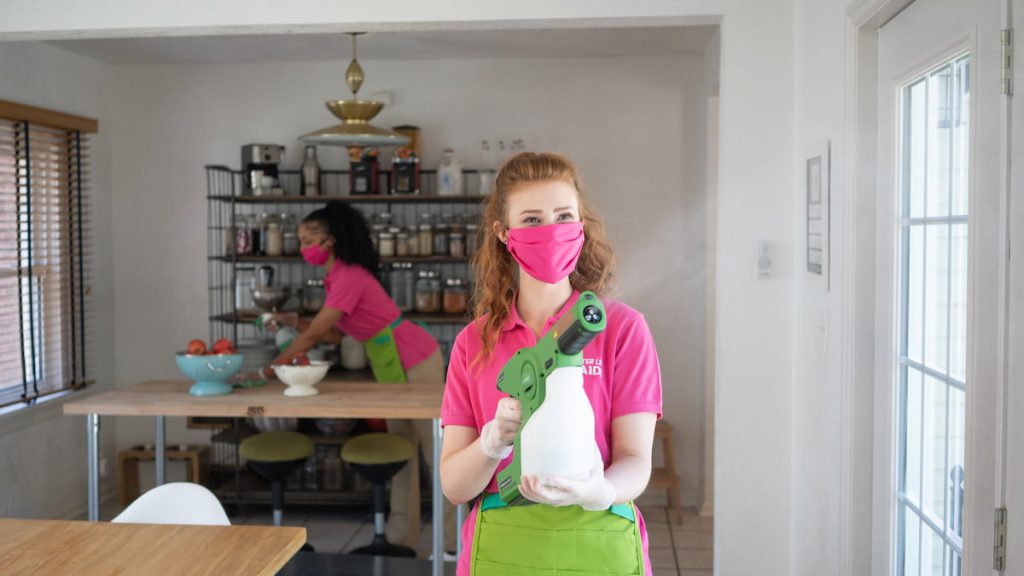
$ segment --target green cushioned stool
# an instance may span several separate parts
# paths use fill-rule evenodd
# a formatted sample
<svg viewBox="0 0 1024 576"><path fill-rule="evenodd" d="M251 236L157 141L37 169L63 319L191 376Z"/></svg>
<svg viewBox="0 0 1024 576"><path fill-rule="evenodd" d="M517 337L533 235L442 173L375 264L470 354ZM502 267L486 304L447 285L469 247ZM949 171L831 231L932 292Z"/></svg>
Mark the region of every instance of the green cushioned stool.
<svg viewBox="0 0 1024 576"><path fill-rule="evenodd" d="M350 554L382 556L415 557L415 551L410 548L389 543L385 536L385 507L384 496L386 483L413 457L414 445L406 439L397 435L382 433L372 433L355 437L345 443L341 451L341 458L355 470L368 478L373 485L375 534L371 544L351 551Z"/></svg>
<svg viewBox="0 0 1024 576"><path fill-rule="evenodd" d="M310 438L302 434L288 431L275 431L255 435L244 440L239 447L239 454L253 471L271 483L272 491L273 524L280 527L283 513L284 489L286 477L293 471L301 467L305 461L314 453L314 444Z"/></svg>

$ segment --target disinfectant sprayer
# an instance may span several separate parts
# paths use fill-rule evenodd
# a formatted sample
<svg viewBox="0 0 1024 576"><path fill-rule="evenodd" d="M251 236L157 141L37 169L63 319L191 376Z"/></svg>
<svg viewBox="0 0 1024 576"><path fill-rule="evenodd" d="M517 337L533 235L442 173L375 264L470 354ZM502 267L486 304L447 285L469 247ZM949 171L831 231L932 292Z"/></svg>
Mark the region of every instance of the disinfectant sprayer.
<svg viewBox="0 0 1024 576"><path fill-rule="evenodd" d="M554 476L579 480L587 478L593 468L595 443L593 410L583 388L584 369L582 351L591 340L606 328L606 315L602 302L592 292L583 292L574 306L533 347L520 349L505 365L498 376L497 385L500 390L519 400L521 404L521 426L515 438L512 463L497 474L500 496L509 506L528 502L519 492L520 479L523 474Z"/></svg>

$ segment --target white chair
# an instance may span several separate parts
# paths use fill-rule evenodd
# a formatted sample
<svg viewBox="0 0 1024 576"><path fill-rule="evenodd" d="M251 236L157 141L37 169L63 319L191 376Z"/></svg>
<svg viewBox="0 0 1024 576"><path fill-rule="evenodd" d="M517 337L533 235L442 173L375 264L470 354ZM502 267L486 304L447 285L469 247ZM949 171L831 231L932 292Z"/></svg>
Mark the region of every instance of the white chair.
<svg viewBox="0 0 1024 576"><path fill-rule="evenodd" d="M188 481L161 485L150 490L138 498L111 522L116 523L175 524L182 525L230 525L230 521L216 496L203 486Z"/></svg>

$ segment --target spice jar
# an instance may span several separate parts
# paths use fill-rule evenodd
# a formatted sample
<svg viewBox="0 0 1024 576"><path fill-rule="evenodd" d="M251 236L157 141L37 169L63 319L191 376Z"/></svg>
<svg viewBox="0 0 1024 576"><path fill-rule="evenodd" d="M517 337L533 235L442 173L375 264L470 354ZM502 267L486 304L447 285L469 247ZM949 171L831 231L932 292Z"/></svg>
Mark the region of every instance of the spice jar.
<svg viewBox="0 0 1024 576"><path fill-rule="evenodd" d="M395 235L389 232L382 232L379 234L378 247L378 252L380 257L385 258L395 257L396 243Z"/></svg>
<svg viewBox="0 0 1024 576"><path fill-rule="evenodd" d="M319 312L324 305L326 296L323 280L317 279L307 279L302 295L302 306L305 311L313 313Z"/></svg>
<svg viewBox="0 0 1024 576"><path fill-rule="evenodd" d="M467 224L466 229L466 253L471 256L476 253L479 247L479 225L475 224Z"/></svg>
<svg viewBox="0 0 1024 576"><path fill-rule="evenodd" d="M415 292L416 283L413 271L413 264L409 262L397 262L392 265L390 288L390 295L398 309L402 312L408 312L416 309Z"/></svg>
<svg viewBox="0 0 1024 576"><path fill-rule="evenodd" d="M468 307L468 286L465 280L458 278L448 278L445 284L445 288L443 294L443 309L445 313L454 314L461 314L465 313Z"/></svg>
<svg viewBox="0 0 1024 576"><path fill-rule="evenodd" d="M438 272L430 270L423 270L419 272L416 284L415 295L415 308L417 312L426 313L438 313L441 309L441 285Z"/></svg>
<svg viewBox="0 0 1024 576"><path fill-rule="evenodd" d="M449 234L450 228L448 223L444 222L440 222L434 226L433 243L433 248L432 253L436 256L449 256Z"/></svg>

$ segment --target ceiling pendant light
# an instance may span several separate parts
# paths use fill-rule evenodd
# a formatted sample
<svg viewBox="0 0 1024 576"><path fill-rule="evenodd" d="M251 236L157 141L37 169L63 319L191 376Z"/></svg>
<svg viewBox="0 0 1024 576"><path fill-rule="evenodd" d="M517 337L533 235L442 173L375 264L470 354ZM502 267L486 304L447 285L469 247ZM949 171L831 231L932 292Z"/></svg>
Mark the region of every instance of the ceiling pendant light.
<svg viewBox="0 0 1024 576"><path fill-rule="evenodd" d="M342 120L340 124L303 135L300 140L312 144L352 147L386 147L403 145L409 142L409 138L396 132L375 126L369 123L380 111L384 105L383 101L361 100L356 97L364 79L364 73L356 58L356 37L362 33L351 33L353 58L346 72L346 82L352 93L352 99L332 100L325 102L326 107L337 117Z"/></svg>

